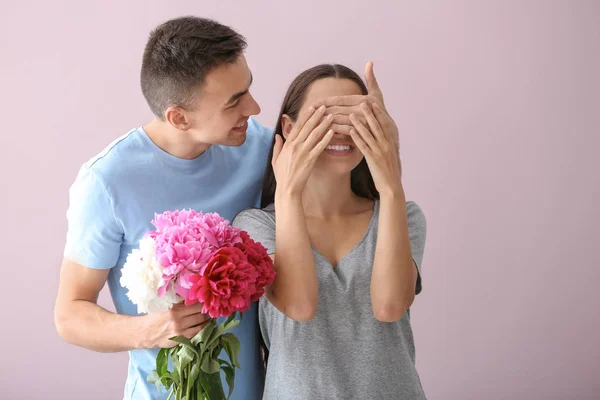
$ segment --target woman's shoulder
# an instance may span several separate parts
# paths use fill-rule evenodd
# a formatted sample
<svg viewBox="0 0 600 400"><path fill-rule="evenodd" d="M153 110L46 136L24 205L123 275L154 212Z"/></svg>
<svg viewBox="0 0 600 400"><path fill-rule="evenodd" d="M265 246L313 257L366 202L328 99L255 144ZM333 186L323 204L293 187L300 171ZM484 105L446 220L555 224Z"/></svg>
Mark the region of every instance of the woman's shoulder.
<svg viewBox="0 0 600 400"><path fill-rule="evenodd" d="M424 218L424 212L420 205L416 202L411 200L407 201L406 200L406 204L407 214L418 214L423 216Z"/></svg>
<svg viewBox="0 0 600 400"><path fill-rule="evenodd" d="M263 208L249 208L242 211L236 215L232 222L232 226L244 229L250 224L253 225L258 224L270 226L275 226L275 211L274 206L275 205L271 204Z"/></svg>
<svg viewBox="0 0 600 400"><path fill-rule="evenodd" d="M422 226L426 225L426 219L425 214L423 210L419 204L414 201L406 201L406 207L407 219L410 225ZM380 199L375 200L374 210L379 214Z"/></svg>
<svg viewBox="0 0 600 400"><path fill-rule="evenodd" d="M415 228L426 229L426 219L425 214L421 206L414 201L407 201L406 204L407 220L410 228Z"/></svg>

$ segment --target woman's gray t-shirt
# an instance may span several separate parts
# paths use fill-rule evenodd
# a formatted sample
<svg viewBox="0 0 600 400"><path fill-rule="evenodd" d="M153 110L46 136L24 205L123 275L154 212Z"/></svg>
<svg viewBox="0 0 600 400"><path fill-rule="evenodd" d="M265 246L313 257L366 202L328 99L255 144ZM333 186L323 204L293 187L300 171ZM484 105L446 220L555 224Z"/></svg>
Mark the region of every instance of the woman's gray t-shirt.
<svg viewBox="0 0 600 400"><path fill-rule="evenodd" d="M415 366L415 349L408 311L398 322L386 323L376 320L371 307L370 284L378 230L379 202L376 201L372 218L363 239L333 268L328 260L313 247L319 286L318 310L311 322L297 322L287 317L270 303L264 295L259 302L259 314L260 328L269 353L264 395L264 400L369 399L404 399L417 400L426 398ZM233 225L247 231L252 238L267 248L270 254L275 252L275 208L271 205L261 210L255 209L245 210L235 218ZM419 271L419 280L416 291L420 291L420 275L426 235L426 220L420 207L413 202L407 202L408 227L413 258Z"/></svg>

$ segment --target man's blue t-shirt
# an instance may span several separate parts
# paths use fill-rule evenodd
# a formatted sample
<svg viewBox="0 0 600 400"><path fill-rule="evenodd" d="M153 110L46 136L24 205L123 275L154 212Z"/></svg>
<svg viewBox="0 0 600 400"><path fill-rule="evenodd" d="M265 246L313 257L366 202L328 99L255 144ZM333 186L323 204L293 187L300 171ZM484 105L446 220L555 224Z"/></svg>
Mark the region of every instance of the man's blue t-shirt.
<svg viewBox="0 0 600 400"><path fill-rule="evenodd" d="M245 143L238 147L214 145L197 158L190 160L174 157L157 147L142 128L134 129L116 140L100 153L83 165L70 189L70 204L67 212L68 224L67 240L64 255L75 262L94 269L110 269L108 284L116 310L119 314L137 315L137 307L127 298L125 289L120 285L121 269L129 253L139 245L139 241L146 232L155 229L151 223L154 214L170 210L190 208L203 212L216 212L230 221L241 211L247 208L260 206L262 183L273 132L250 118ZM240 361L242 369L237 369L233 399L260 399L263 391L264 373L259 346L256 302L245 314L240 325L232 330L241 342ZM160 394L155 386L146 381L149 372L154 369L158 349L130 351L129 369L124 394L124 399L166 399L165 390Z"/></svg>

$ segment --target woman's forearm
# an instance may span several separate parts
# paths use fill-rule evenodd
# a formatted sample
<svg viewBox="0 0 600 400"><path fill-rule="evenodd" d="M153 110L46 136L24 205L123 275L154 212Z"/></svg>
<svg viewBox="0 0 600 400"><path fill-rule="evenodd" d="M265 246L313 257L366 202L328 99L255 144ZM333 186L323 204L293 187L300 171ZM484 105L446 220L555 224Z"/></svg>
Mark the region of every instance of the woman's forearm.
<svg viewBox="0 0 600 400"><path fill-rule="evenodd" d="M393 191L381 193L378 235L370 289L373 312L377 319L384 322L391 322L399 320L414 301L417 272L412 256L408 228L405 194L401 186Z"/></svg>
<svg viewBox="0 0 600 400"><path fill-rule="evenodd" d="M308 231L306 224L301 195L277 192L275 201L276 219L276 246L275 267L277 274L276 278L267 294L269 300L287 316L292 319L299 321L310 321L316 313L318 301L318 284L313 252Z"/></svg>

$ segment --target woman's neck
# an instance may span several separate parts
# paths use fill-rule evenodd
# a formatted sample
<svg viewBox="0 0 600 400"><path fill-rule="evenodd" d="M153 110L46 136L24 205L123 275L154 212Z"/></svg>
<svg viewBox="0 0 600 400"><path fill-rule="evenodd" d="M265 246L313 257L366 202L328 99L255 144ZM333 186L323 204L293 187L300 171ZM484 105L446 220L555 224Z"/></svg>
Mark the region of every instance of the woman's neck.
<svg viewBox="0 0 600 400"><path fill-rule="evenodd" d="M316 218L329 219L353 212L353 211L360 202L360 198L354 194L351 188L351 184L350 173L343 175L320 174L314 170L308 181L303 194L303 203L305 214L307 218Z"/></svg>

